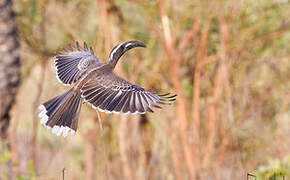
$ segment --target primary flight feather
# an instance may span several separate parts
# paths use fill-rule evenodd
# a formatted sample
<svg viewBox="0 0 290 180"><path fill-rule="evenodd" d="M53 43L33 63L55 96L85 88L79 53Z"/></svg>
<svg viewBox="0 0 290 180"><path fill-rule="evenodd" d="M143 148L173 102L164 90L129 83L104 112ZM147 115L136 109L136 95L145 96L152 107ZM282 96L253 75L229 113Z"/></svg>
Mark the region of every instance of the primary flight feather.
<svg viewBox="0 0 290 180"><path fill-rule="evenodd" d="M131 83L116 75L113 71L118 61L125 52L136 47L146 47L144 44L138 41L128 41L114 47L109 56L109 61L105 63L101 63L93 51L91 47L89 49L86 43L81 47L77 41L75 47L70 46L70 50L63 49L63 53L58 54L55 58L56 76L60 83L67 86L72 86L67 92L48 101L39 106L40 111L39 115L42 124L48 128L52 128L52 132L58 136L63 135L65 138L69 133L74 135L77 130L78 122L82 101L86 102L99 111L109 113L129 113L133 114L138 113L153 112L152 108L162 108L158 105L167 104L175 100L176 95L171 95L168 93L161 95L149 92L138 86Z"/></svg>

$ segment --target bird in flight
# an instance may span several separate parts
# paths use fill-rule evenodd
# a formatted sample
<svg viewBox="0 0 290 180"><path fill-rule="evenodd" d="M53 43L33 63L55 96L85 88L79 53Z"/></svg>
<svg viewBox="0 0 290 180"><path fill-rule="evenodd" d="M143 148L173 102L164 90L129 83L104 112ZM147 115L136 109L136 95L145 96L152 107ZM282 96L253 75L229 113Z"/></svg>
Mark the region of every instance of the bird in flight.
<svg viewBox="0 0 290 180"><path fill-rule="evenodd" d="M39 114L40 122L48 128L53 130L51 131L58 136L62 135L65 137L69 134L74 135L77 130L79 115L81 107L83 101L89 104L94 108L102 112L111 113L129 113L133 114L138 113L142 114L146 112L153 112L152 108L161 108L160 105L167 104L175 100L176 95L164 94L157 94L149 92L138 86L131 83L116 75L113 71L118 61L125 52L136 47L146 47L144 44L138 41L128 41L114 47L110 53L108 62L104 63L100 62L98 58L94 53L92 47L88 48L86 43L81 47L77 41L75 47L71 46L69 50L65 49L55 57L56 76L60 83L66 86L72 86L68 91L46 102L39 106L40 113Z"/></svg>

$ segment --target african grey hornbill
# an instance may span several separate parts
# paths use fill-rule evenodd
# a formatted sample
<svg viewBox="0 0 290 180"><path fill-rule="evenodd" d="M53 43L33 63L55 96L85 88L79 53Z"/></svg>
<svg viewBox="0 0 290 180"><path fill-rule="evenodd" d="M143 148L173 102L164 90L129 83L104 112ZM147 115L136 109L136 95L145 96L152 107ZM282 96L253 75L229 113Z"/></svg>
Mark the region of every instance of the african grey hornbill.
<svg viewBox="0 0 290 180"><path fill-rule="evenodd" d="M93 108L106 113L138 113L153 112L152 108L162 108L157 104L168 104L172 101L175 101L176 95L169 95L169 93L160 95L146 91L142 88L129 82L114 74L113 70L121 56L127 51L136 47L146 47L144 44L138 41L128 41L114 47L111 52L109 57L109 61L105 63L101 63L95 55L91 47L89 49L85 41L82 49L77 41L76 43L76 47L70 46L70 50L65 49L55 57L56 76L63 85L73 85L73 87L65 93L46 102L39 106L40 112L39 116L42 124L49 128L52 128L52 132L59 136L62 135L66 137L70 130L72 135L74 135L77 129L78 122L82 101L83 100L92 106Z"/></svg>

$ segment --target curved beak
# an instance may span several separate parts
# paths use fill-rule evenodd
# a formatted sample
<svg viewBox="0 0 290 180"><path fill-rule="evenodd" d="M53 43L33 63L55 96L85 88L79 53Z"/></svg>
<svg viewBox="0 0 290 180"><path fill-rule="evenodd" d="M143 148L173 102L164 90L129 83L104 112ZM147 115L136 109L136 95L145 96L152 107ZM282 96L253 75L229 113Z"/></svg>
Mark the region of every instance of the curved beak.
<svg viewBox="0 0 290 180"><path fill-rule="evenodd" d="M145 49L146 45L141 42L137 41L128 41L126 42L125 42L114 47L111 52L109 58L109 62L113 69L115 67L118 61L125 52L133 48L138 47L144 47Z"/></svg>
<svg viewBox="0 0 290 180"><path fill-rule="evenodd" d="M146 45L139 41L128 41L124 43L124 46L126 50L127 50L137 47L144 47L145 49Z"/></svg>

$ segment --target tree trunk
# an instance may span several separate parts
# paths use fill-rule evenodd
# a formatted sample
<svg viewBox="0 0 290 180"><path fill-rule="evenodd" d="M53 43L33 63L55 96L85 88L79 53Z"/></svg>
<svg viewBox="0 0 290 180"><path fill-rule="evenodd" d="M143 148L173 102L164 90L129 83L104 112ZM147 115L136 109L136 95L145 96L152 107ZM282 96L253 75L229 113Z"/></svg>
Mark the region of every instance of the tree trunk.
<svg viewBox="0 0 290 180"><path fill-rule="evenodd" d="M1 0L0 3L0 139L1 137L0 143L4 149L11 151L11 147L9 143L8 136L8 130L10 118L9 113L12 106L15 100L16 92L19 85L20 79L20 66L19 49L19 45L17 37L17 31L14 14L12 8L12 0ZM7 162L7 171L8 179L13 179L12 166L12 162L11 160ZM1 174L0 177L1 180Z"/></svg>
<svg viewBox="0 0 290 180"><path fill-rule="evenodd" d="M2 0L0 3L0 134L2 142L7 142L7 138L8 134L7 132L9 125L10 115L9 117L9 112L14 102L16 94L17 88L19 86L20 78L20 68L19 49L19 45L17 37L17 31L14 14L12 10L12 4L11 0Z"/></svg>

